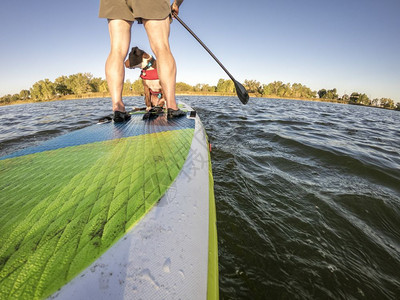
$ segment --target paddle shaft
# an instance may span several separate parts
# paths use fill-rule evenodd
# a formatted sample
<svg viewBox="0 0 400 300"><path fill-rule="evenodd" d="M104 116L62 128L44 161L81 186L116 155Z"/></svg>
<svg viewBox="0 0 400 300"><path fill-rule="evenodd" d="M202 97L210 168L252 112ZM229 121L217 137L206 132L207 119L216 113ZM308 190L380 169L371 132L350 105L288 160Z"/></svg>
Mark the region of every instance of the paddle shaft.
<svg viewBox="0 0 400 300"><path fill-rule="evenodd" d="M179 21L186 30L200 43L203 47L213 58L220 66L226 73L231 79L232 81L236 82L236 81L232 75L230 73L218 59L211 51L200 39L185 23L181 20L175 12L172 13L175 19Z"/></svg>

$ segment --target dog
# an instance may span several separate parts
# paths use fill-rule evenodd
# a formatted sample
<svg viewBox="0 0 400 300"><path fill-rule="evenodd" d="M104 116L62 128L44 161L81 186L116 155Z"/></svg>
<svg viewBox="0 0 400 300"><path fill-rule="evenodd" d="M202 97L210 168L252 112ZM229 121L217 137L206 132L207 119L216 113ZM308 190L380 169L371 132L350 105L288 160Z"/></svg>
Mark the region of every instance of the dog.
<svg viewBox="0 0 400 300"><path fill-rule="evenodd" d="M157 61L150 55L137 47L132 47L127 60L125 62L125 66L130 69L139 68L141 69L141 73L140 78L142 78L144 89L145 102L147 112L153 108L163 108L166 104L157 71Z"/></svg>

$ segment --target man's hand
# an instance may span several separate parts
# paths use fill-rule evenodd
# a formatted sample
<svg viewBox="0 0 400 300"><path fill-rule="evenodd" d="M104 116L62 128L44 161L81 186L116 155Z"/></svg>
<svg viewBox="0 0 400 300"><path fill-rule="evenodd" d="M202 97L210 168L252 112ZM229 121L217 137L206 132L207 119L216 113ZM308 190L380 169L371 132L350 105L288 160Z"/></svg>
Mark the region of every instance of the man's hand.
<svg viewBox="0 0 400 300"><path fill-rule="evenodd" d="M175 13L177 16L179 13L179 8L183 1L184 0L175 0L171 6L171 11L173 15Z"/></svg>

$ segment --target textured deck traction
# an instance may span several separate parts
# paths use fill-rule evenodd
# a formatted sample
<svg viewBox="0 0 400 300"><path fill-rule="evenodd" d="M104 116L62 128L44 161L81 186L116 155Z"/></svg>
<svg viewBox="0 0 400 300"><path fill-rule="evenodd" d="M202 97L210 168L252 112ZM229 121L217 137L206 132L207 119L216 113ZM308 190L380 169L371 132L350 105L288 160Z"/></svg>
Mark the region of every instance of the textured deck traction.
<svg viewBox="0 0 400 300"><path fill-rule="evenodd" d="M193 136L194 121L186 118L172 122L161 118L145 123L139 115L132 118L131 122L120 125L111 124L95 125L57 138L38 146L23 150L3 158L0 162L0 299L41 299L50 295L81 272L127 232L162 196L173 182L180 171L187 157Z"/></svg>

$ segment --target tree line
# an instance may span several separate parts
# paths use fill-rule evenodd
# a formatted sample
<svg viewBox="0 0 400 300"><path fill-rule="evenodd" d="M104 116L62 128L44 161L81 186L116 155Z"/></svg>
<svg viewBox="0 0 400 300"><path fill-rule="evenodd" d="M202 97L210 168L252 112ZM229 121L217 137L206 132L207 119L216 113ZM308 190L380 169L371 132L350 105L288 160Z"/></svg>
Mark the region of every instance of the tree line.
<svg viewBox="0 0 400 300"><path fill-rule="evenodd" d="M29 89L25 89L14 95L9 94L0 98L0 104L6 104L18 101L46 101L65 97L66 96L73 95L78 98L89 94L93 94L97 96L108 96L108 86L105 79L94 77L89 73L79 73L68 76L61 76L57 78L53 82L48 79L41 80L37 82ZM262 84L255 80L246 80L242 83L247 91L257 97L295 98L304 99L319 99L327 101L334 101L343 103L373 106L400 110L400 103L395 104L393 100L389 98L371 99L364 93L354 92L349 95L345 94L340 97L337 92L336 88L330 89L322 89L317 92L299 83L284 83L281 81L275 81L268 84ZM213 86L206 84L197 84L193 86L183 82L176 83L176 91L179 93L215 93L227 95L236 95L235 85L232 80L219 79L217 85ZM133 82L126 80L124 84L123 91L124 95L143 95L143 84L140 78Z"/></svg>
<svg viewBox="0 0 400 300"><path fill-rule="evenodd" d="M354 92L349 95L345 94L340 97L337 92L337 88L329 89L322 89L317 92L299 83L284 83L280 81L275 81L268 84L261 84L257 81L253 80L245 80L244 87L250 92L263 97L293 98L314 99L318 99L350 104L372 106L400 110L400 103L395 103L391 98L377 98L371 99L364 93Z"/></svg>
<svg viewBox="0 0 400 300"><path fill-rule="evenodd" d="M370 106L380 107L390 109L395 109L400 110L400 103L395 104L393 100L389 98L382 98L378 99L378 98L371 99L364 93L354 92L349 95L345 94L341 97L339 97L335 88L331 90L322 89L318 91L318 95L320 99L331 99L340 101L344 103L363 105Z"/></svg>
<svg viewBox="0 0 400 300"><path fill-rule="evenodd" d="M88 93L108 92L107 82L101 78L95 78L91 73L78 73L68 76L61 76L57 78L53 82L48 79L41 80L33 84L32 88L22 90L18 93L13 95L6 95L0 98L0 103L11 103L19 100L46 101L55 99L59 97L70 95L82 96Z"/></svg>

